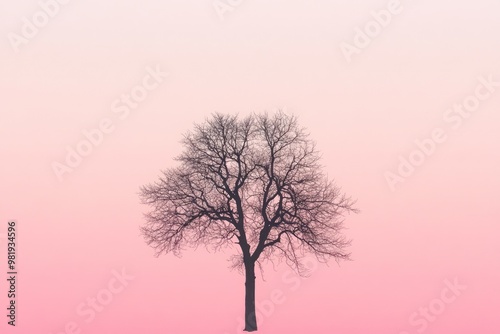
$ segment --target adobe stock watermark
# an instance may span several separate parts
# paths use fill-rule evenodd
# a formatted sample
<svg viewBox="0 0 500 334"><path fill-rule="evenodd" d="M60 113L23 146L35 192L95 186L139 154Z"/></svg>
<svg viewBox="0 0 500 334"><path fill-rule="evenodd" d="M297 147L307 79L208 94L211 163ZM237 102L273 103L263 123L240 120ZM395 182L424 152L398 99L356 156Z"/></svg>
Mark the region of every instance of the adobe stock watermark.
<svg viewBox="0 0 500 334"><path fill-rule="evenodd" d="M426 305L420 308L409 316L409 324L414 330L413 332L405 331L400 332L399 334L403 334L422 333L426 331L431 323L435 322L446 310L450 304L454 303L468 287L458 282L458 278L456 278L452 281L448 280L443 281L445 286L441 291L439 296L433 299Z"/></svg>
<svg viewBox="0 0 500 334"><path fill-rule="evenodd" d="M399 162L394 171L386 171L384 174L385 179L391 191L395 191L397 185L403 183L414 174L418 167L422 166L428 158L434 154L437 150L439 145L441 145L448 140L450 130L443 127L436 127L429 132L428 138L416 139L414 143L415 148L405 156L399 154ZM465 120L470 118L481 106L482 103L492 97L500 85L500 81L496 81L490 73L489 77L481 76L477 78L478 83L473 93L465 97L460 103L456 103L444 112L442 118L446 126L450 127L452 131L460 128Z"/></svg>
<svg viewBox="0 0 500 334"><path fill-rule="evenodd" d="M116 129L116 123L110 117L104 117L98 122L96 127L89 129L84 129L81 131L82 137L74 146L66 145L66 153L63 162L53 161L51 164L52 169L59 182L63 181L65 175L73 172L83 162L84 158L89 156L94 150L94 149L102 144L107 135L111 134ZM153 91L159 87L164 81L168 74L160 69L160 65L156 65L155 69L151 67L146 67L146 73L139 84L135 85L128 93L124 93L112 102L110 107L111 111L121 121L125 120L130 114L132 110L138 109L140 105L149 95Z"/></svg>
<svg viewBox="0 0 500 334"><path fill-rule="evenodd" d="M21 46L27 45L32 39L36 37L43 28L47 26L50 21L60 13L62 6L66 5L72 0L40 0L38 4L40 8L29 17L23 16L21 19L21 23L19 33L15 32L8 32L7 37L14 52L19 53Z"/></svg>
<svg viewBox="0 0 500 334"><path fill-rule="evenodd" d="M385 9L369 12L372 18L361 27L357 25L354 29L354 36L351 43L345 42L346 41L341 42L339 46L342 53L347 62L351 63L354 55L358 55L371 44L373 40L379 36L386 27L390 25L394 17L402 13L404 9L400 0L390 0L387 4Z"/></svg>
<svg viewBox="0 0 500 334"><path fill-rule="evenodd" d="M222 21L225 20L225 15L228 13L232 12L240 6L244 1L245 0L214 0L212 4L213 7L218 16Z"/></svg>
<svg viewBox="0 0 500 334"><path fill-rule="evenodd" d="M131 281L135 279L134 277L126 273L124 268L120 271L114 270L112 272L112 277L108 282L106 286L90 297L89 297L83 302L77 305L76 310L76 314L80 320L67 322L62 329L55 332L51 332L48 334L78 334L82 332L84 324L88 324L93 321L96 317L108 307L117 295L124 291Z"/></svg>
<svg viewBox="0 0 500 334"><path fill-rule="evenodd" d="M258 326L262 326L266 318L270 318L275 312L278 309L279 305L283 305L287 299L287 293L294 292L299 289L307 278L299 275L293 270L289 269L281 275L281 281L288 287L285 290L276 288L271 291L268 297L255 303L256 311L256 317ZM318 263L316 259L312 257L307 257L302 260L310 275L317 271L318 267ZM235 334L243 334L244 333L245 322L243 317L237 317L237 326L235 330ZM229 334L226 331L225 334Z"/></svg>

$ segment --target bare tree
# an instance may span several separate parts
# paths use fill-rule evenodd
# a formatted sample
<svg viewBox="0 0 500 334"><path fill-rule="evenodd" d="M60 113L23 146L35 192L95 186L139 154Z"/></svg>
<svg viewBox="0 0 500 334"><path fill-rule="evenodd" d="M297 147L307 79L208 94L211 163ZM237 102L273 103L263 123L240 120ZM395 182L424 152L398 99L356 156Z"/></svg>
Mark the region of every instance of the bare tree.
<svg viewBox="0 0 500 334"><path fill-rule="evenodd" d="M157 182L142 187L140 195L143 203L153 207L145 216L147 222L141 229L147 243L155 249L157 255L171 252L178 255L185 246L205 245L216 250L236 244L242 252L232 258L234 267L242 269L245 274L245 331L257 331L255 307L255 267L265 261L284 261L301 274L305 271L300 259L307 253L313 253L319 261L350 259L346 249L350 242L341 234L344 214L356 211L353 201L344 195L324 174L319 163L320 157L308 135L297 123L297 118L280 111L273 115L257 114L241 119L236 116L216 114L201 124L196 124L194 130L186 134L182 142L186 150L175 159L180 163L178 167L165 170Z"/></svg>

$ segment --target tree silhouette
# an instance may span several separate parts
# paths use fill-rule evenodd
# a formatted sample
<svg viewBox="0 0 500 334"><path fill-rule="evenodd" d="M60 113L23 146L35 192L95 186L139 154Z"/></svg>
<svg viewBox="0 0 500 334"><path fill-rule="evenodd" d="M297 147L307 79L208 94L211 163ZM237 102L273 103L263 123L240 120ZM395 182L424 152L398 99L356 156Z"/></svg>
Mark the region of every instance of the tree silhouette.
<svg viewBox="0 0 500 334"><path fill-rule="evenodd" d="M355 211L354 201L342 194L337 186L324 175L319 164L320 157L308 135L297 123L297 118L280 111L273 115L257 114L241 119L237 116L216 114L201 124L196 124L193 130L183 137L184 152L175 159L180 163L178 167L167 169L157 182L141 187L140 196L143 204L149 205L152 209L146 215L146 224L140 228L147 243L155 249L157 255L171 252L178 255L185 246L205 245L217 250L236 243L242 252L232 257L233 266L243 270L245 274L245 331L257 331L255 307L255 267L265 261L284 261L301 274L305 271L300 259L307 253L313 253L319 261L350 259L346 249L350 242L341 234L344 214Z"/></svg>

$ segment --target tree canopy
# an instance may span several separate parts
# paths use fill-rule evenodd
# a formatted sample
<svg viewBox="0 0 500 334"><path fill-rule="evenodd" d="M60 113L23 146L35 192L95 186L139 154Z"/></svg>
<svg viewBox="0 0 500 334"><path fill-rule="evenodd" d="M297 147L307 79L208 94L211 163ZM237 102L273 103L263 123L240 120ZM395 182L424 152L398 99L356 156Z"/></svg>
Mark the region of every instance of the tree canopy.
<svg viewBox="0 0 500 334"><path fill-rule="evenodd" d="M264 113L241 118L235 115L214 114L204 122L195 125L193 130L185 134L182 143L185 150L176 158L178 165L163 171L157 182L141 187L140 196L143 203L152 208L146 215L146 223L141 229L147 243L156 250L156 255L172 252L178 256L185 247L196 247L203 245L217 250L235 243L240 246L242 253L232 257L234 267L243 268L247 262L259 264L263 261L284 261L299 272L303 271L301 259L306 253L313 253L319 261L350 259L347 249L350 243L342 233L344 216L350 212L356 212L353 200L345 195L325 174L320 163L320 155L305 129L299 126L296 117L280 111L272 115Z"/></svg>

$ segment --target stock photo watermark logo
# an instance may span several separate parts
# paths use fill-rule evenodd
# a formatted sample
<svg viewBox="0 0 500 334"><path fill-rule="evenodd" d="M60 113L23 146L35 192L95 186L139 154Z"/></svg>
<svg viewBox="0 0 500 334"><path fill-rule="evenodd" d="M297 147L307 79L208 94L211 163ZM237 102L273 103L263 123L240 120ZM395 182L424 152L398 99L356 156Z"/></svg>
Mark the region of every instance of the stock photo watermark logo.
<svg viewBox="0 0 500 334"><path fill-rule="evenodd" d="M83 162L84 158L89 156L94 150L94 149L102 144L107 135L111 134L115 129L115 123L110 117L104 117L98 123L97 127L89 129L84 129L81 131L82 137L74 146L66 145L66 153L63 162L53 161L51 165L53 171L60 183L64 180L64 175L71 173ZM146 72L140 84L134 86L129 93L124 93L118 98L113 101L110 108L112 113L117 115L118 119L123 121L130 115L131 111L137 109L144 100L148 97L149 93L158 88L169 74L161 70L158 64L156 68L146 67Z"/></svg>
<svg viewBox="0 0 500 334"><path fill-rule="evenodd" d="M225 20L225 16L227 12L232 12L241 5L244 1L245 0L215 0L212 4L214 9L221 21Z"/></svg>
<svg viewBox="0 0 500 334"><path fill-rule="evenodd" d="M354 36L351 43L345 42L346 41L341 42L339 46L342 53L347 62L351 63L354 55L358 55L371 44L373 40L381 34L384 29L390 25L394 17L402 13L404 8L402 5L400 0L390 0L384 9L370 12L371 19L361 27L357 25L354 29Z"/></svg>
<svg viewBox="0 0 500 334"><path fill-rule="evenodd" d="M422 333L426 331L431 323L436 321L446 310L450 304L454 303L468 287L458 282L458 278L455 278L452 282L448 279L443 282L445 286L441 291L439 297L433 299L426 305L420 308L409 316L409 325L413 327L417 333ZM416 332L403 331L398 334L411 334Z"/></svg>
<svg viewBox="0 0 500 334"><path fill-rule="evenodd" d="M286 290L276 288L271 291L268 297L255 303L255 310L258 326L262 326L266 318L270 318L280 306L284 304L287 300L287 290L288 293L297 291L302 285L302 283L308 278L301 276L292 270L288 270L281 275L281 282L288 286ZM317 271L318 263L313 257L307 257L302 260L310 275ZM244 332L245 322L243 317L236 318L237 324L235 331L236 334L243 334ZM223 334L229 334L227 331Z"/></svg>
<svg viewBox="0 0 500 334"><path fill-rule="evenodd" d="M38 2L40 8L29 17L24 16L20 19L22 21L19 33L11 32L7 33L7 37L14 52L18 54L21 46L26 45L39 34L40 30L44 28L50 21L52 19L58 15L62 7L63 6L68 4L72 0L42 0Z"/></svg>
<svg viewBox="0 0 500 334"><path fill-rule="evenodd" d="M82 318L83 323L89 324L91 322L96 318L98 314L104 311L111 303L117 295L124 291L131 281L135 280L135 277L127 274L123 268L120 272L116 270L112 270L112 277L107 283L106 287L100 290L93 296L89 297L83 302L76 306L76 315ZM70 321L65 324L62 330L55 332L51 332L48 334L77 334L82 332L82 322Z"/></svg>
<svg viewBox="0 0 500 334"><path fill-rule="evenodd" d="M398 184L403 183L414 174L418 167L422 166L428 158L436 152L439 146L446 142L449 138L448 131L441 127L435 127L427 138L414 140L415 147L410 153L404 156L400 154L398 164L394 171L387 171L383 174L390 189L394 192ZM465 120L470 118L480 107L481 103L492 97L500 85L500 81L495 81L492 74L487 77L481 76L477 78L478 83L473 93L465 97L460 103L456 103L444 112L442 118L445 124L453 130L460 128Z"/></svg>

